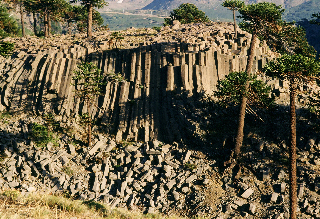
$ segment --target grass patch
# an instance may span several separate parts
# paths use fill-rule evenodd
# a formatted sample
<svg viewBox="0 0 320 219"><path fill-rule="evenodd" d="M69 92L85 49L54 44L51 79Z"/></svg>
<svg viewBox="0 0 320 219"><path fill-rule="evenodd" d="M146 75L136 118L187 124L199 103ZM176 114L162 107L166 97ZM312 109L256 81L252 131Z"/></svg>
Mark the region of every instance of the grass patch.
<svg viewBox="0 0 320 219"><path fill-rule="evenodd" d="M73 170L68 166L63 166L61 170L69 176L72 176L73 174Z"/></svg>
<svg viewBox="0 0 320 219"><path fill-rule="evenodd" d="M69 218L86 219L93 218L98 219L102 218L109 219L122 219L126 218L135 219L145 219L149 218L160 219L182 219L181 217L173 216L164 216L160 214L143 214L138 211L130 211L126 209L118 208L111 209L110 207L100 202L75 200L61 196L33 194L26 196L22 196L19 191L13 190L8 190L6 191L0 192L0 218L20 218L18 219L31 218L35 219L54 218L65 219Z"/></svg>
<svg viewBox="0 0 320 219"><path fill-rule="evenodd" d="M12 200L17 200L20 195L20 192L16 190L9 190L2 192L2 193L1 195L8 198Z"/></svg>
<svg viewBox="0 0 320 219"><path fill-rule="evenodd" d="M3 119L10 119L12 116L12 114L7 111L4 111L0 113L0 117L1 121Z"/></svg>

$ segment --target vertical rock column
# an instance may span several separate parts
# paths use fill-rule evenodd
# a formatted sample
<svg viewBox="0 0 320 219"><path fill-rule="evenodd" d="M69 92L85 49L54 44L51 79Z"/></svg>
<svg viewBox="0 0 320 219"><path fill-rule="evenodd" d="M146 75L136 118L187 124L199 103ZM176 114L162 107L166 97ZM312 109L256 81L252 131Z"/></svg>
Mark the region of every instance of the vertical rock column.
<svg viewBox="0 0 320 219"><path fill-rule="evenodd" d="M145 64L145 68L144 73L145 71L144 78L144 92L142 97L143 99L144 106L143 111L143 115L144 121L142 125L142 130L144 130L144 136L141 136L142 139L140 140L149 141L150 139L150 133L151 127L150 127L152 123L148 122L150 121L150 111L151 113L150 104L150 85L151 71L150 71L152 67L152 53L153 52L149 51L146 53Z"/></svg>
<svg viewBox="0 0 320 219"><path fill-rule="evenodd" d="M140 49L136 50L136 54L135 71L135 75L133 83L131 83L130 91L131 91L133 95L132 96L133 104L132 102L131 120L127 122L129 123L128 132L128 137L131 139L136 140L137 136L136 134L138 131L138 121L140 121L139 109L141 108L141 89L142 71L141 67L142 61L142 57L141 48Z"/></svg>

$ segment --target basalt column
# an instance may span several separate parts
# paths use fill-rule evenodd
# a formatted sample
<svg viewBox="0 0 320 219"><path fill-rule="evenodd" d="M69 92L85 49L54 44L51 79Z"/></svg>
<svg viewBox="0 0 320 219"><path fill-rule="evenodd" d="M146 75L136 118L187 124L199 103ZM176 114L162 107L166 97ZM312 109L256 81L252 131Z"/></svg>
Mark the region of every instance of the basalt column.
<svg viewBox="0 0 320 219"><path fill-rule="evenodd" d="M65 48L52 48L47 51L36 54L28 54L21 52L8 59L2 59L0 63L4 72L0 82L0 89L1 98L0 109L22 109L26 106L31 106L34 111L40 113L52 113L59 114L64 122L73 121L77 115L87 108L74 95L74 86L71 85L73 72L79 62L85 60L94 62L104 74L111 73L121 73L126 80L118 83L107 83L103 88L103 95L96 99L92 112L93 116L104 131L114 134L119 142L126 139L146 141L157 139L167 142L179 141L184 138L186 127L187 115L182 115L177 109L189 104L202 93L211 94L216 88L218 80L222 79L231 71L240 71L245 69L247 40L242 42L244 46L239 50L236 44L223 38L223 33L221 39L212 43L212 47L207 47L203 44L190 44L178 42L170 43L159 43L128 49L113 50L91 53L91 50L76 44ZM257 54L253 69L258 70L269 60L265 54L266 48L257 48ZM277 87L282 86L278 82Z"/></svg>

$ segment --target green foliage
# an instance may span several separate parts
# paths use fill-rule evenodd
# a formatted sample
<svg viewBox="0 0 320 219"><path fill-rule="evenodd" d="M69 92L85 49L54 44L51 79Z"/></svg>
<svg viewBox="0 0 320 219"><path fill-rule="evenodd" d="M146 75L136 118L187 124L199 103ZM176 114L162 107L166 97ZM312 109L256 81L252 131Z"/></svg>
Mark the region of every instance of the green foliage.
<svg viewBox="0 0 320 219"><path fill-rule="evenodd" d="M158 32L162 31L161 30L161 27L159 26L155 26L151 28L155 30Z"/></svg>
<svg viewBox="0 0 320 219"><path fill-rule="evenodd" d="M84 6L86 6L90 4L94 7L99 8L99 9L103 7L108 5L108 3L104 0L70 0L71 3L80 2L82 2L80 3Z"/></svg>
<svg viewBox="0 0 320 219"><path fill-rule="evenodd" d="M313 14L312 15L312 20L310 20L310 23L320 25L320 13L315 13Z"/></svg>
<svg viewBox="0 0 320 219"><path fill-rule="evenodd" d="M101 74L101 70L94 64L89 62L81 62L74 71L74 76L71 78L75 81L72 85L76 88L75 92L77 97L87 106L87 112L80 115L80 119L81 123L87 127L87 133L88 145L91 146L91 128L92 124L91 113L91 107L95 98L100 95L102 91L101 86L105 84L104 80L105 76Z"/></svg>
<svg viewBox="0 0 320 219"><path fill-rule="evenodd" d="M196 169L198 167L194 164L192 163L187 162L189 163L186 163L184 167L186 167L184 168L190 171L192 171Z"/></svg>
<svg viewBox="0 0 320 219"><path fill-rule="evenodd" d="M44 28L44 35L45 37L49 36L49 21L60 21L63 13L66 9L68 4L65 0L24 0L24 5L25 9L29 12L36 13L40 13L42 18L43 18ZM56 25L56 28L60 26Z"/></svg>
<svg viewBox="0 0 320 219"><path fill-rule="evenodd" d="M18 25L15 19L9 15L7 8L2 5L0 5L0 37L4 38L5 37L13 35L17 35L19 31L18 26Z"/></svg>
<svg viewBox="0 0 320 219"><path fill-rule="evenodd" d="M79 115L79 122L81 126L85 127L85 128L89 126L89 125L92 126L94 122L91 118L91 115L88 113L81 113L83 114ZM89 137L89 135L87 132L87 137Z"/></svg>
<svg viewBox="0 0 320 219"><path fill-rule="evenodd" d="M2 195L11 199L12 200L17 200L20 195L20 192L16 190L9 190L2 192L1 196Z"/></svg>
<svg viewBox="0 0 320 219"><path fill-rule="evenodd" d="M124 82L125 80L124 76L120 73L108 73L107 76L108 81L113 83L117 83Z"/></svg>
<svg viewBox="0 0 320 219"><path fill-rule="evenodd" d="M124 39L124 38L120 32L114 31L116 32L112 32L111 35L111 39L116 39L116 40L120 39Z"/></svg>
<svg viewBox="0 0 320 219"><path fill-rule="evenodd" d="M46 125L49 129L49 131L53 131L56 132L61 131L61 128L59 124L55 119L55 115L51 113L47 113L49 114L44 114L44 120L46 121Z"/></svg>
<svg viewBox="0 0 320 219"><path fill-rule="evenodd" d="M68 166L63 166L61 170L61 171L65 173L69 176L72 176L73 174L73 170Z"/></svg>
<svg viewBox="0 0 320 219"><path fill-rule="evenodd" d="M6 119L10 119L12 117L11 113L8 112L8 111L4 111L0 113L0 120Z"/></svg>
<svg viewBox="0 0 320 219"><path fill-rule="evenodd" d="M71 5L70 7L69 5L63 16L67 21L68 22L73 22L76 24L78 32L85 32L87 28L87 20L88 14L87 10L85 6L77 5ZM103 19L98 11L94 10L93 11L93 15L92 17L93 25L97 26L101 26L103 23Z"/></svg>
<svg viewBox="0 0 320 219"><path fill-rule="evenodd" d="M58 20L59 18L67 7L67 3L66 0L24 0L24 6L28 12L32 12L39 13L43 15L46 13L50 14L50 15L54 20Z"/></svg>
<svg viewBox="0 0 320 219"><path fill-rule="evenodd" d="M226 107L234 105L239 105L241 101L242 96L246 95L248 99L248 103L257 107L268 107L272 106L274 102L274 98L269 96L271 96L271 87L266 85L263 81L257 80L257 76L253 76L249 77L246 72L232 72L227 75L225 79L218 81L217 90L214 94L218 99L220 105ZM248 79L250 83L248 92L245 92L245 85Z"/></svg>
<svg viewBox="0 0 320 219"><path fill-rule="evenodd" d="M45 126L40 124L34 123L32 127L31 136L32 140L35 141L36 145L39 147L46 147L49 142L51 142L55 145L57 145L57 143L52 132L48 131L48 128Z"/></svg>
<svg viewBox="0 0 320 219"><path fill-rule="evenodd" d="M0 162L4 161L8 156L7 155L4 151L1 151L0 154Z"/></svg>
<svg viewBox="0 0 320 219"><path fill-rule="evenodd" d="M76 90L76 95L82 102L86 102L91 101L98 95L100 95L102 90L100 87L106 83L102 81L105 77L101 74L101 70L94 64L89 62L82 62L77 68L74 72L74 76L72 78L74 81L73 86L75 86Z"/></svg>
<svg viewBox="0 0 320 219"><path fill-rule="evenodd" d="M245 4L243 1L239 0L225 0L222 4L222 6L228 8L230 10L238 10L246 5Z"/></svg>
<svg viewBox="0 0 320 219"><path fill-rule="evenodd" d="M181 4L178 8L173 10L174 11L170 13L170 17L169 18L165 18L164 25L164 26L171 25L173 24L173 20L179 20L181 24L193 23L208 22L210 21L203 11L199 10L194 4L188 3L183 3L185 4Z"/></svg>
<svg viewBox="0 0 320 219"><path fill-rule="evenodd" d="M14 43L4 42L0 42L0 55L4 57L7 57L11 55L13 51L14 47Z"/></svg>
<svg viewBox="0 0 320 219"><path fill-rule="evenodd" d="M298 54L309 57L315 57L316 53L315 49L311 46L309 44L306 37L306 33L304 28L300 26L297 26L293 23L281 22L279 26L279 30L275 31L273 34L274 38L269 38L268 42L269 46L270 46L276 50L281 53Z"/></svg>
<svg viewBox="0 0 320 219"><path fill-rule="evenodd" d="M87 37L89 40L92 36L92 23L93 17L95 13L93 13L93 8L101 8L107 4L105 0L73 0L70 2L76 2L80 1L82 5L86 7L88 13L87 14ZM103 21L101 21L101 25L102 25Z"/></svg>
<svg viewBox="0 0 320 219"><path fill-rule="evenodd" d="M313 58L304 56L300 54L290 55L285 54L275 60L268 63L263 69L266 74L272 77L276 77L282 79L288 79L293 78L299 81L310 81L315 79L319 75L320 71L320 65L319 61L318 61Z"/></svg>
<svg viewBox="0 0 320 219"><path fill-rule="evenodd" d="M267 39L269 36L282 20L282 15L284 11L281 6L277 6L276 4L267 2L258 3L247 5L239 9L240 17L243 21L238 25L243 29L251 33L254 33L258 35L260 39Z"/></svg>

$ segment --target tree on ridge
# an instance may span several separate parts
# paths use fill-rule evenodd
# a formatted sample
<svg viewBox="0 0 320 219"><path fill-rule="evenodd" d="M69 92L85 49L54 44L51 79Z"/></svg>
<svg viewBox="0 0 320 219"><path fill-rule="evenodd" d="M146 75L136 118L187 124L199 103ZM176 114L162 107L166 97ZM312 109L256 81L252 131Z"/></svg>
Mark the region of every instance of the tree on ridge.
<svg viewBox="0 0 320 219"><path fill-rule="evenodd" d="M244 1L238 0L225 0L222 4L223 7L227 7L228 9L233 11L233 15L234 25L235 38L237 38L237 29L236 31L237 27L236 20L235 11L237 11L241 8L245 6L245 5Z"/></svg>
<svg viewBox="0 0 320 219"><path fill-rule="evenodd" d="M239 9L240 16L239 17L244 20L239 24L240 28L244 29L252 34L250 45L248 58L246 68L246 72L250 78L251 77L253 64L255 53L257 38L264 39L269 35L270 31L276 28L282 19L282 14L284 11L281 6L278 6L273 3L265 2L261 3L247 5ZM238 159L239 159L241 147L243 142L244 132L244 127L245 113L247 101L247 96L242 94L241 100L239 116L238 121L238 126L235 146L234 153L226 164L231 162L233 158L237 164ZM249 87L249 81L247 81L244 90L244 94L248 93Z"/></svg>
<svg viewBox="0 0 320 219"><path fill-rule="evenodd" d="M19 31L19 29L16 21L13 17L12 18L8 12L8 9L2 4L0 4L0 38L3 38L12 35L17 35Z"/></svg>
<svg viewBox="0 0 320 219"><path fill-rule="evenodd" d="M188 3L183 3L176 9L175 9L171 12L170 13L170 18L165 18L164 21L164 26L173 25L173 20L177 20L180 21L181 24L193 23L208 22L210 21L203 11L199 10L194 4Z"/></svg>
<svg viewBox="0 0 320 219"><path fill-rule="evenodd" d="M59 19L61 14L65 9L68 3L64 0L25 0L25 7L27 8L28 12L29 10L34 13L39 13L43 16L44 28L44 36L47 38L50 34L50 21L51 19L55 20Z"/></svg>
<svg viewBox="0 0 320 219"><path fill-rule="evenodd" d="M87 19L87 38L90 39L92 38L92 28L93 12L93 8L103 8L103 7L108 5L106 1L104 0L70 0L71 4L72 3L80 1L82 5L86 7L87 9L88 16Z"/></svg>
<svg viewBox="0 0 320 219"><path fill-rule="evenodd" d="M4 0L4 2L8 3L14 7L19 7L20 18L21 22L22 34L23 37L25 37L25 33L24 20L24 0Z"/></svg>

